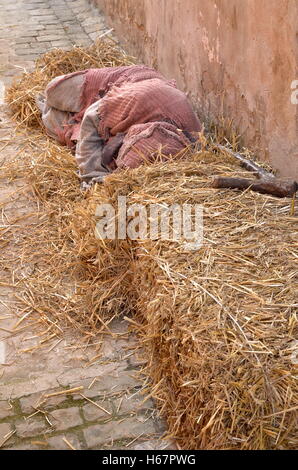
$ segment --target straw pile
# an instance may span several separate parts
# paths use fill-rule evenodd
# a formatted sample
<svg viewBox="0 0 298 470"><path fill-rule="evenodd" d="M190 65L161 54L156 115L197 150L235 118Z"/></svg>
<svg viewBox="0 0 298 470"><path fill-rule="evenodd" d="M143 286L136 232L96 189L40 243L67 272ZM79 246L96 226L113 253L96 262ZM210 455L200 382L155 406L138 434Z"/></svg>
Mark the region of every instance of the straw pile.
<svg viewBox="0 0 298 470"><path fill-rule="evenodd" d="M67 148L60 146L43 135L34 132L27 136L27 145L22 154L2 168L2 174L9 179L26 178L31 188L29 198L37 200L36 210L32 211L25 231L18 216L11 220L11 233L6 233L6 237L18 240L18 256L25 268L30 266L30 275L24 277L21 269L21 275L12 271L11 277L18 288L18 298L25 308L22 312L37 312L42 315L43 321L49 324L54 322L64 325L70 324L82 332L87 340L106 329L108 324L123 308L121 302L117 303L117 296L113 300L108 294L110 289L116 291L116 287L110 284L113 270L113 254L106 251L101 258L97 259L97 241L90 236L87 240L81 236L86 226L89 227L89 218L85 219L85 214L79 211L88 203L80 189L74 157ZM80 235L73 235L70 223L80 231ZM13 269L9 262L3 267L7 270ZM107 276L107 284L103 281ZM119 261L115 262L118 267Z"/></svg>
<svg viewBox="0 0 298 470"><path fill-rule="evenodd" d="M244 449L297 448L297 367L294 363L297 333L297 291L298 287L297 266L297 218L291 215L291 202L248 192L218 191L208 188L212 175L242 173L225 157L203 152L191 155L189 161L146 167L110 177L106 185L104 198L95 193L90 197L90 220L94 211L94 201L110 201L116 208L118 195L128 195L128 204L137 203L144 204L148 207L150 203L168 204L185 202L204 205L204 246L196 251L185 251L181 242L145 240L131 242L129 254L133 257L125 272L119 264L118 278L122 285L122 296L135 312L133 319L150 361L144 371L153 380L153 388L148 390L157 400L168 421L170 433L184 449L216 449L239 448ZM99 246L98 257L113 248L116 256L127 252L128 248L127 241L107 247ZM88 236L84 231L85 244ZM92 227L89 233L93 238Z"/></svg>
<svg viewBox="0 0 298 470"><path fill-rule="evenodd" d="M60 49L54 49L43 55L36 62L35 70L31 73L25 72L20 79L16 80L7 92L6 99L13 114L13 119L24 125L31 127L38 127L42 125L40 114L35 102L35 96L39 93L43 91L48 82L56 76L90 68L112 67L123 65L131 65L135 63L135 59L127 55L115 45L113 40L98 40L93 44L87 48L75 47L68 51L64 51Z"/></svg>
<svg viewBox="0 0 298 470"><path fill-rule="evenodd" d="M28 130L21 150L17 152L15 159L1 168L1 176L10 179L26 177L32 188L34 197L38 199L37 211L24 218L31 227L25 234L22 225L22 217L17 216L11 223L11 230L5 229L5 247L10 238L17 255L25 266L25 271L31 272L30 276L24 275L24 269L20 268L20 275L12 269L10 262L1 260L1 266L7 271L11 271L12 286L17 286L19 291L18 299L22 302L23 314L29 318L31 312L38 312L42 321L54 325L51 316L58 317L59 323L68 323L82 331L87 339L95 335L102 329L107 330L107 325L103 320L105 316L103 310L100 316L93 314L99 305L94 301L93 286L101 273L97 265L87 264L73 254L72 247L72 240L67 241L68 217L72 212L77 201L83 199L78 183L77 168L73 157L69 151L46 138L40 117L40 113L35 103L35 95L43 91L46 84L55 76L92 67L102 67L134 64L135 59L126 55L111 39L96 41L92 46L85 48L75 47L68 51L54 49L39 58L32 73L23 73L6 92L6 99L12 114L12 118L17 124L17 130ZM110 322L113 318L110 312L114 303L109 300L107 310L109 314L107 318ZM55 331L60 334L61 330L55 326ZM102 282L102 293L106 289ZM17 246L13 241L18 238ZM20 292L21 285L25 289Z"/></svg>
<svg viewBox="0 0 298 470"><path fill-rule="evenodd" d="M38 221L22 239L23 259L35 262L35 271L21 282L25 288L22 297L28 308L39 312L51 322L70 323L81 330L89 338L107 330L109 321L116 315L124 314L137 331L148 362L143 372L152 382L147 392L155 398L168 423L169 433L182 449L295 449L298 443L297 428L298 395L297 390L297 291L298 287L297 264L298 256L296 202L254 193L211 189L209 184L213 175L247 176L227 155L204 151L189 153L186 159L152 165L111 175L104 184L83 195L79 190L73 158L68 151L40 136L31 136L31 151L29 156L6 169L12 178L17 170L28 178L39 201ZM204 246L194 251L186 251L181 241L157 240L121 240L109 241L96 239L94 233L96 221L95 212L97 204L107 201L117 209L118 195L127 195L127 204L140 203L147 207L151 203L167 204L178 203L202 204L204 208Z"/></svg>

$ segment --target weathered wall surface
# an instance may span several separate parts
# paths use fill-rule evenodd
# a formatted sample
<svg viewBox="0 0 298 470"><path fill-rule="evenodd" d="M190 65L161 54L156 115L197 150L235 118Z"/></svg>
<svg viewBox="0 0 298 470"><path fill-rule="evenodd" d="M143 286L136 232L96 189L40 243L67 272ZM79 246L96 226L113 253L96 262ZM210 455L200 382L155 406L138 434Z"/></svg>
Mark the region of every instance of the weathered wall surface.
<svg viewBox="0 0 298 470"><path fill-rule="evenodd" d="M175 78L180 88L188 93L193 103L200 113L202 120L209 118L216 119L223 113L226 118L233 118L236 128L242 133L244 144L253 147L262 159L266 159L285 176L298 176L298 104L291 103L291 83L298 78L298 0L92 0L104 11L119 37L123 39L126 49L148 64L156 67L169 78Z"/></svg>

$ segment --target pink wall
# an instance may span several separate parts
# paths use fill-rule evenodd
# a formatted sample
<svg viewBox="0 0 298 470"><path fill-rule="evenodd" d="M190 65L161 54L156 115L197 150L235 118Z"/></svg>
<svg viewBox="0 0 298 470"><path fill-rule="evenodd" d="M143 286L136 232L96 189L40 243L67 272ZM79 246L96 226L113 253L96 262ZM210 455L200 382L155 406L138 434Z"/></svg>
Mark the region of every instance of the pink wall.
<svg viewBox="0 0 298 470"><path fill-rule="evenodd" d="M180 88L188 93L202 120L211 118L216 120L222 113L228 118L233 118L236 127L243 136L244 144L253 148L261 158L266 159L284 176L298 177L298 104L291 104L291 83L298 78L298 0L93 0L107 16L109 22L129 52L134 54L142 61L157 68L167 77L176 79Z"/></svg>

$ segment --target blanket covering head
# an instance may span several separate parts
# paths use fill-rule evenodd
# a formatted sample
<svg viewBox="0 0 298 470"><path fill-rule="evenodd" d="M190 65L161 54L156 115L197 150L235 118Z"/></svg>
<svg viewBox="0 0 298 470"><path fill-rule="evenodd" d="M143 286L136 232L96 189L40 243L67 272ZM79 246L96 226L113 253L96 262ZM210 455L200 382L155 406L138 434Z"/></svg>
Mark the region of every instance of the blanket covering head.
<svg viewBox="0 0 298 470"><path fill-rule="evenodd" d="M118 133L125 133L124 141L115 163L121 167L135 167L140 165L144 159L152 159L152 152L161 149L164 155L175 154L190 144L188 133L200 131L200 124L189 103L185 94L176 88L175 81L166 79L158 72L151 68L141 65L134 66L126 66L84 70L56 78L50 82L45 91L47 104L66 113L65 122L55 129L58 141L70 148L74 148L74 141L78 140L83 116L90 105L100 100L100 107L98 132L105 143Z"/></svg>
<svg viewBox="0 0 298 470"><path fill-rule="evenodd" d="M114 85L101 101L99 115L99 133L105 141L119 133L126 133L123 144L120 149L116 163L118 167L136 168L145 160L152 160L154 152L160 150L164 156L176 154L191 144L190 133L200 131L200 124L184 93L177 89L173 83L157 78L153 78L135 83L127 82L120 86Z"/></svg>
<svg viewBox="0 0 298 470"><path fill-rule="evenodd" d="M181 131L177 131L177 127L167 122L149 122L149 123L134 125L130 128L124 139L123 144L120 149L116 161L116 166L119 168L137 168L145 160L152 162L159 150L164 158L169 155L175 155L185 149L190 143L190 141Z"/></svg>

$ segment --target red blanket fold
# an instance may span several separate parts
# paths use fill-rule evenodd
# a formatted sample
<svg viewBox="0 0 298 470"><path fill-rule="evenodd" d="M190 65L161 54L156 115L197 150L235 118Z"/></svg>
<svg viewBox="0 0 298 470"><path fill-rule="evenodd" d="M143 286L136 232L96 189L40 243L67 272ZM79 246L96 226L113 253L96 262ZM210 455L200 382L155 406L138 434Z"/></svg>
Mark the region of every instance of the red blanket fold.
<svg viewBox="0 0 298 470"><path fill-rule="evenodd" d="M80 111L73 114L71 120L65 123L63 128L56 130L60 142L71 148L74 146L73 141L77 140L80 124L85 112L88 107L107 93L113 85L120 86L124 83L128 82L133 83L150 79L157 78L175 87L175 81L168 81L158 72L153 69L143 65L134 65L132 66L124 66L93 69L89 69L72 73L64 76L57 80L54 84L50 83L46 89L46 95L49 97L54 94L61 83L75 76L80 75L84 75L84 81L80 93ZM63 102L61 102L61 106L57 106L58 109L64 110ZM73 90L69 86L69 93L72 94Z"/></svg>
<svg viewBox="0 0 298 470"><path fill-rule="evenodd" d="M142 164L146 160L150 162L154 160L159 152L163 158L170 155L175 155L182 151L191 144L190 140L180 131L174 125L164 122L151 122L149 123L136 125L132 126L126 135L117 157L116 162L117 167L122 168L136 168Z"/></svg>
<svg viewBox="0 0 298 470"><path fill-rule="evenodd" d="M200 123L189 103L185 94L166 81L158 78L155 78L135 83L124 83L120 86L114 85L111 89L101 101L99 116L100 120L99 125L99 133L105 141L118 133L128 132L129 128L134 125L167 120L179 128L189 132L198 132L200 129Z"/></svg>

